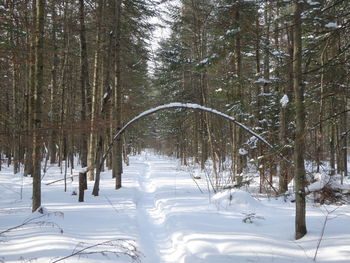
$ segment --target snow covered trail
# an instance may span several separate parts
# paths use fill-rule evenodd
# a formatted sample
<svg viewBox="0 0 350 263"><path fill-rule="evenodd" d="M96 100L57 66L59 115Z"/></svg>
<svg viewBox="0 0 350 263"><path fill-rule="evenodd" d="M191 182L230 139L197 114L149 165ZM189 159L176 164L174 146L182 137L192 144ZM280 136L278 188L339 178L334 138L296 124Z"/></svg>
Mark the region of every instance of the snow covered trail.
<svg viewBox="0 0 350 263"><path fill-rule="evenodd" d="M158 251L159 249L156 242L157 238L156 234L159 227L156 224L156 219L152 213L155 207L154 196L156 188L152 181L151 176L150 163L145 163L145 168L139 172L138 177L138 187L135 193L135 200L137 215L136 213L139 236L139 242L140 250L143 251L144 257L145 257L144 262L151 263L160 263L159 255Z"/></svg>
<svg viewBox="0 0 350 263"><path fill-rule="evenodd" d="M233 192L233 198L230 205L219 200L209 200L207 194L201 194L188 173L178 170L177 161L173 159L159 156L150 155L135 158L134 160L140 168L137 179L138 183L135 190L135 198L139 239L139 248L145 254L142 263L224 263L241 262L282 263L313 262L313 258L324 220L324 209L310 205L308 209L308 236L298 241L294 241L294 204L278 200L263 198L258 201L242 190ZM343 214L333 222L328 222L327 234L322 241L316 262L332 262L343 263L347 262L350 250L350 230L345 231L337 229L336 224L345 224L349 219L349 206L340 208L339 215ZM244 223L243 220L248 214L252 214L252 223ZM206 189L204 179L198 181L202 189ZM338 244L334 247L334 242Z"/></svg>
<svg viewBox="0 0 350 263"><path fill-rule="evenodd" d="M322 231L326 209L333 210L334 206L317 207L313 204L307 205L307 220L308 234L300 240L294 241L294 204L280 200L257 195L253 198L248 192L236 190L216 195L209 200L208 193L202 194L187 172L180 170L177 159L159 156L146 152L141 155L130 157L130 166L125 167L123 177L123 187L116 192L110 171L102 173L100 197L91 196L93 182L88 182L89 186L86 192L84 203L77 203L77 196L71 193L77 190L78 181L68 182L68 192L63 192L63 181L49 186L45 184L63 177L56 166L50 167L43 181L42 197L43 205L51 215L42 219L52 224L45 225L33 224L0 235L0 262L30 262L49 263L70 254L78 248L112 239L126 239L131 241L143 255L140 257L141 263L237 263L245 262L273 263L311 263ZM31 179L12 174L10 168L4 168L0 173L0 232L11 227L21 224L25 220L34 216L31 212ZM350 256L350 227L350 205L344 205L339 207L330 217L317 256L317 262L328 263L348 263ZM61 262L70 263L87 263L110 262L129 263L133 261L127 256L102 255L97 253L71 257ZM206 179L196 180L202 190L206 191ZM243 222L246 217L251 216L251 221ZM55 211L65 215L56 217Z"/></svg>
<svg viewBox="0 0 350 263"><path fill-rule="evenodd" d="M167 247L169 234L165 226L166 215L162 205L162 201L157 198L162 191L166 191L170 195L176 195L176 184L170 186L176 181L177 171L175 162L169 162L169 160L158 157L151 156L149 157L141 158L141 162L137 164L139 167L143 167L139 172L137 177L138 185L135 190L135 196L134 200L136 208L136 215L139 234L139 248L144 255L142 262L145 263L161 263L165 262L162 256L161 251L166 245Z"/></svg>

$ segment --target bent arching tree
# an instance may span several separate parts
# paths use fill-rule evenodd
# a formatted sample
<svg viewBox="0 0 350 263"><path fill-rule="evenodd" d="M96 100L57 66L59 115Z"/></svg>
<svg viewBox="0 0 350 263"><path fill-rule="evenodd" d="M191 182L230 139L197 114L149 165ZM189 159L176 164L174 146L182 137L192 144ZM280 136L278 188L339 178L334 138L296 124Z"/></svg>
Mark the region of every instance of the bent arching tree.
<svg viewBox="0 0 350 263"><path fill-rule="evenodd" d="M102 168L104 162L108 155L111 151L114 145L118 140L125 130L135 122L138 120L150 115L159 111L175 108L181 108L198 110L214 114L222 117L223 118L227 119L232 122L239 127L252 135L265 144L270 148L273 148L273 146L261 136L243 124L239 122L233 117L216 110L196 104L185 103L172 103L159 106L143 112L132 119L119 130L113 138L106 151L100 159L96 158L96 169L95 182L92 194L98 197L99 193L100 172Z"/></svg>

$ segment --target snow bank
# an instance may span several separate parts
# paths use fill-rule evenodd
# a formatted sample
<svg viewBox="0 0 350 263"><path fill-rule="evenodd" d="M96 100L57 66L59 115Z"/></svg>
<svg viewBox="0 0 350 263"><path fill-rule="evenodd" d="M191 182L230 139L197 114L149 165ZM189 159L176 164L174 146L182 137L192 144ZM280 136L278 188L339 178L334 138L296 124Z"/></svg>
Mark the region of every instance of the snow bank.
<svg viewBox="0 0 350 263"><path fill-rule="evenodd" d="M224 208L226 209L230 207L235 208L239 207L240 208L254 209L259 208L263 205L262 204L254 198L252 197L250 193L237 189L231 189L220 192L214 195L211 200L212 200L213 204L215 204L217 208Z"/></svg>

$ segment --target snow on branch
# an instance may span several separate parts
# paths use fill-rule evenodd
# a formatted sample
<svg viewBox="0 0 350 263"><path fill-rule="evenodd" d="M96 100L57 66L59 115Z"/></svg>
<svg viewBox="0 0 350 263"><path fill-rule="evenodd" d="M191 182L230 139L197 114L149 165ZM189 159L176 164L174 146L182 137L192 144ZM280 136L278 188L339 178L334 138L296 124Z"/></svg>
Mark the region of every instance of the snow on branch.
<svg viewBox="0 0 350 263"><path fill-rule="evenodd" d="M102 166L104 161L111 150L113 145L119 137L131 124L140 119L147 116L159 111L168 109L177 108L181 108L199 110L211 113L222 117L234 123L267 145L271 148L274 148L268 141L248 127L243 124L239 122L233 117L221 112L214 109L203 106L197 104L189 103L181 103L175 102L170 104L161 105L151 109L145 111L136 116L123 126L117 133L113 138L107 150L103 156L99 165Z"/></svg>

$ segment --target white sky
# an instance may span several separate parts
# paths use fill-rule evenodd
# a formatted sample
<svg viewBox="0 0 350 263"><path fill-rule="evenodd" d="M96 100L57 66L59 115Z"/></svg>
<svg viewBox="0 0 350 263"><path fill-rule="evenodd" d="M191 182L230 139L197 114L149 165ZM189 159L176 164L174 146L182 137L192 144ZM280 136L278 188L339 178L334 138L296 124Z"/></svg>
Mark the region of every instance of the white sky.
<svg viewBox="0 0 350 263"><path fill-rule="evenodd" d="M152 73L154 66L155 68L155 62L153 58L156 52L159 47L159 42L164 39L170 36L171 31L168 25L166 25L162 19L168 20L170 19L168 15L169 7L169 5L179 5L181 4L180 0L170 0L170 2L161 4L158 5L157 8L160 12L160 17L154 17L150 19L151 24L155 25L159 25L161 26L156 26L155 30L152 33L152 37L150 41L151 59L149 63L149 68Z"/></svg>

